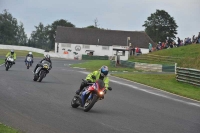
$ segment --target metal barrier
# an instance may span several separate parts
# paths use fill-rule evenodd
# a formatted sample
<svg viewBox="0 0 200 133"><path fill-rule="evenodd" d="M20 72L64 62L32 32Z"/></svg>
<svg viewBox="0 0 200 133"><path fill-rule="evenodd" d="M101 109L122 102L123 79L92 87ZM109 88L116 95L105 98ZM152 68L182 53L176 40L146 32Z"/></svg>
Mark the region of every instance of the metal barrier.
<svg viewBox="0 0 200 133"><path fill-rule="evenodd" d="M188 68L184 68L178 67L176 69L176 80L182 82L189 83L195 85L200 86L200 70Z"/></svg>
<svg viewBox="0 0 200 133"><path fill-rule="evenodd" d="M86 55L82 55L82 60L108 60L110 58L107 56L94 56Z"/></svg>
<svg viewBox="0 0 200 133"><path fill-rule="evenodd" d="M149 71L164 72L175 72L175 65L170 65L154 64L144 63L136 62L128 61L120 60L119 66L123 67L134 68L140 70ZM112 64L110 65L116 67L116 65L114 66L112 61L110 63Z"/></svg>

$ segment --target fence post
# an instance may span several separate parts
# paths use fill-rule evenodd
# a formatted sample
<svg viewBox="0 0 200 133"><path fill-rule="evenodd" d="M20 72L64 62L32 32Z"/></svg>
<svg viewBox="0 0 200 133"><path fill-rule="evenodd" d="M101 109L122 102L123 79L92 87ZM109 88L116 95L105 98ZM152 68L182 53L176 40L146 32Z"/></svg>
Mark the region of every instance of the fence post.
<svg viewBox="0 0 200 133"><path fill-rule="evenodd" d="M175 74L177 74L177 63L175 63Z"/></svg>

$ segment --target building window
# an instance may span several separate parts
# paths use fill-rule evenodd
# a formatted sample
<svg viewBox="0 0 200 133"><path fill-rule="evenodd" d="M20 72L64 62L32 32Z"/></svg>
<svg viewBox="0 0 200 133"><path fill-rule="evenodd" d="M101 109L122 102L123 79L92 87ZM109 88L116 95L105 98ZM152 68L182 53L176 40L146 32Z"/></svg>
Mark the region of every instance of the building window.
<svg viewBox="0 0 200 133"><path fill-rule="evenodd" d="M90 49L90 45L83 45L83 49Z"/></svg>
<svg viewBox="0 0 200 133"><path fill-rule="evenodd" d="M66 47L71 48L71 44L62 44L62 47Z"/></svg>
<svg viewBox="0 0 200 133"><path fill-rule="evenodd" d="M109 50L109 46L102 46L102 50Z"/></svg>

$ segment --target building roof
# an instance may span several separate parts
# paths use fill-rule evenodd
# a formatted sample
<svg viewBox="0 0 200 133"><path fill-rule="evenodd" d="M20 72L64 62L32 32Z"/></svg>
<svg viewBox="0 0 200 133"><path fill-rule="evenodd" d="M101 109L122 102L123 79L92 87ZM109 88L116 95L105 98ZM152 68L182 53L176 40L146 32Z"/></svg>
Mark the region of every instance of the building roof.
<svg viewBox="0 0 200 133"><path fill-rule="evenodd" d="M85 28L78 28L66 27L58 26L56 32L56 38L55 42L62 43L81 44L96 45L111 46L115 45L120 46L127 46L127 41L127 37L130 37L130 40L128 42L132 44L131 45L135 47L137 46L143 48L148 48L149 44L150 43L154 44L154 43L148 35L143 31L128 31L108 30L95 29Z"/></svg>

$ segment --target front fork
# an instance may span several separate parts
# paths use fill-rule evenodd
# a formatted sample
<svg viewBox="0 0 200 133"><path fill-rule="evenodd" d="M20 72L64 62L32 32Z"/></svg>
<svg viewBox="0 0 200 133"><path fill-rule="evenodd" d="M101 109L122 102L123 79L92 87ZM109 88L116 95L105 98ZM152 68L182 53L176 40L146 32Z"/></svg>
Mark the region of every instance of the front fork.
<svg viewBox="0 0 200 133"><path fill-rule="evenodd" d="M83 107L85 103L85 101L88 99L88 100L91 100L93 98L93 93L89 92L88 90L85 91L81 94L82 103L81 106ZM88 94L90 95L87 97ZM90 93L90 94L89 93Z"/></svg>

